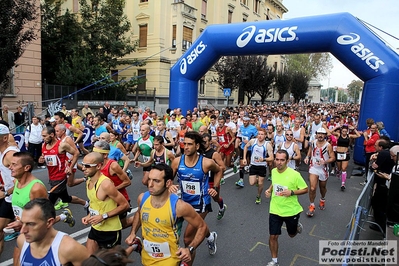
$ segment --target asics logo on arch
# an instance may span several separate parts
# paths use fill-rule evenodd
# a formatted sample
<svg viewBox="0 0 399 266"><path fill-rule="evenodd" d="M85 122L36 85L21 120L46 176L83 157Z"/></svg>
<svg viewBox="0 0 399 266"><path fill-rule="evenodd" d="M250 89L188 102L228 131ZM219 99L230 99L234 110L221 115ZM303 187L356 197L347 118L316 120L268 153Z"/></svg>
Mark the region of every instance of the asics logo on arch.
<svg viewBox="0 0 399 266"><path fill-rule="evenodd" d="M256 43L284 42L288 42L296 40L297 38L295 31L297 30L298 26L287 27L279 28L274 28L264 29L262 28L257 31L256 26L252 25L243 29L243 33L237 38L236 43L239 48L243 48L251 41L253 36L255 35L254 39Z"/></svg>
<svg viewBox="0 0 399 266"><path fill-rule="evenodd" d="M383 61L370 50L369 48L365 47L364 43L359 42L361 38L358 34L354 33L350 33L348 34L339 36L337 39L337 43L341 45L352 45L350 49L351 49L352 54L353 53L357 56L363 61L372 69L376 71L378 71L380 66L385 64L385 62Z"/></svg>

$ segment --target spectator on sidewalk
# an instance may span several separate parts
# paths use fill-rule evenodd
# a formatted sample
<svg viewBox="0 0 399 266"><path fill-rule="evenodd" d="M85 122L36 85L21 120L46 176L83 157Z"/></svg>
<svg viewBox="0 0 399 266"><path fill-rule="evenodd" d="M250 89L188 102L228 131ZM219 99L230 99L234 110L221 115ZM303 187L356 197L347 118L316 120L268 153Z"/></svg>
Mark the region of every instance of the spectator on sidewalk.
<svg viewBox="0 0 399 266"><path fill-rule="evenodd" d="M18 112L14 113L14 120L16 128L16 132L17 134L26 132L25 131L25 124L24 126L25 120L25 114L26 113L22 112L22 107L20 106L17 107L17 111Z"/></svg>

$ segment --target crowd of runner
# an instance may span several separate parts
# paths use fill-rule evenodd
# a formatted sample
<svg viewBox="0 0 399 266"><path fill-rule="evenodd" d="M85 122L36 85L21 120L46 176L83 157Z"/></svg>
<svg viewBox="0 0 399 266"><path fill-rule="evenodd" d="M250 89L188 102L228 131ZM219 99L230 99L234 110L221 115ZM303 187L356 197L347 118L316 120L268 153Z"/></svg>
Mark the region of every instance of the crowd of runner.
<svg viewBox="0 0 399 266"><path fill-rule="evenodd" d="M269 242L272 258L268 265L278 265L277 242L284 221L291 238L303 230L298 216L303 210L296 196L309 193L309 203L306 213L307 217L314 217L317 186L321 192L317 207L323 211L326 207L327 180L331 173L341 180L340 190L345 191L348 164L355 139L364 136L366 165L378 159L371 156L380 148L389 149L389 135L384 128L382 121L376 123L370 118L365 125L358 125L359 104L272 104L230 107L219 110L212 108L194 108L183 114L180 108L168 109L165 114L158 114L148 108L136 110L126 104L121 107L111 107L107 101L96 113L86 104L80 111L77 107L67 111L66 105L52 117L34 117L25 132L25 144L28 152L20 152L6 123L0 125L0 166L2 190L0 194L0 255L4 245L4 232L8 232L5 241L18 237L14 257L21 263L52 262L64 264L68 262L79 265L96 261L108 265L109 256L101 250L115 248L122 243L121 230L131 226L131 232L125 241L129 246L124 252L117 248L125 264L131 261L126 256L135 251L141 254L143 266L158 263L162 265L192 265L198 245L205 239L211 256L217 253L217 232L209 230L204 220L208 213L212 211L212 200L217 203L217 220L222 219L227 209L220 188L224 183L223 173L230 168L239 175L235 185L240 189L245 186L244 175L248 174L248 184L255 187L254 204L261 204L263 195L270 197ZM87 212L81 223L92 226L85 246L71 256L64 244L68 243L70 249L77 246L73 239L54 229L53 224L62 221L74 227L76 221L68 207L70 203L81 205ZM130 164L142 168L142 183L149 191L139 195L137 201L138 209L134 216L128 216L132 199L125 188L131 185L132 173L128 168ZM31 173L35 167L48 169L50 190ZM86 185L88 200L69 195L69 188L82 183ZM309 164L309 183L305 182L298 170L301 163ZM83 136L86 127L94 131L90 146L84 146ZM178 247L182 220L188 221L184 234L184 247ZM76 180L75 171L82 171L85 177ZM55 217L55 210L62 210L61 215ZM264 191L265 181L270 182ZM53 254L48 253L50 246Z"/></svg>

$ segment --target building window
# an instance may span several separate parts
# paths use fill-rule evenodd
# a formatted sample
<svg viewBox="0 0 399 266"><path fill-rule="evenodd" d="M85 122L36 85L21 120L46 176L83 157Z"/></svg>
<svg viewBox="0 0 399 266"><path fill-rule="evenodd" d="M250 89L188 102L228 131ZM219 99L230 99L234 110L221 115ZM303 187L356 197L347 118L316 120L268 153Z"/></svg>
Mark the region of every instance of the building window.
<svg viewBox="0 0 399 266"><path fill-rule="evenodd" d="M141 3L146 2L148 2L148 0L140 0Z"/></svg>
<svg viewBox="0 0 399 266"><path fill-rule="evenodd" d="M228 23L231 23L232 21L232 19L233 11L229 10L228 13Z"/></svg>
<svg viewBox="0 0 399 266"><path fill-rule="evenodd" d="M184 26L183 29L183 40L182 49L185 50L189 49L192 43L192 29Z"/></svg>
<svg viewBox="0 0 399 266"><path fill-rule="evenodd" d="M207 9L207 0L202 0L202 4L201 15L201 19L206 19Z"/></svg>
<svg viewBox="0 0 399 266"><path fill-rule="evenodd" d="M254 11L255 13L259 13L260 11L260 0L254 0Z"/></svg>
<svg viewBox="0 0 399 266"><path fill-rule="evenodd" d="M147 47L147 24L143 25L140 25L139 28L139 47Z"/></svg>
<svg viewBox="0 0 399 266"><path fill-rule="evenodd" d="M146 70L140 69L138 71L138 79L140 83L139 85L138 83L137 90L140 91L145 91L146 89Z"/></svg>
<svg viewBox="0 0 399 266"><path fill-rule="evenodd" d="M75 13L79 11L79 0L73 0L73 12Z"/></svg>
<svg viewBox="0 0 399 266"><path fill-rule="evenodd" d="M205 77L202 77L199 81L199 93L200 95L204 95L205 93Z"/></svg>
<svg viewBox="0 0 399 266"><path fill-rule="evenodd" d="M242 4L247 6L248 4L248 0L240 0L240 1Z"/></svg>
<svg viewBox="0 0 399 266"><path fill-rule="evenodd" d="M247 16L243 16L243 22L247 22L247 18L249 18Z"/></svg>
<svg viewBox="0 0 399 266"><path fill-rule="evenodd" d="M4 81L1 83L0 84L0 88L1 86L4 90L4 94L9 94L13 95L14 93L14 68L13 68L7 72L8 80Z"/></svg>
<svg viewBox="0 0 399 266"><path fill-rule="evenodd" d="M266 15L266 20L270 20L270 10L271 9L267 8Z"/></svg>
<svg viewBox="0 0 399 266"><path fill-rule="evenodd" d="M176 25L173 25L172 30L172 48L176 48Z"/></svg>
<svg viewBox="0 0 399 266"><path fill-rule="evenodd" d="M116 70L111 70L111 78L114 82L118 82L118 72L120 71Z"/></svg>

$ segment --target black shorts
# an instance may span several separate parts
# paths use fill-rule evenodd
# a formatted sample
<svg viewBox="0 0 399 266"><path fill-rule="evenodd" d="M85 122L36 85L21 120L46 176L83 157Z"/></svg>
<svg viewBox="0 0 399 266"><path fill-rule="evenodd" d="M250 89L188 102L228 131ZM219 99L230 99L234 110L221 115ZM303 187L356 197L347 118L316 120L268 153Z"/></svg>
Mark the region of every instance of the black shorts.
<svg viewBox="0 0 399 266"><path fill-rule="evenodd" d="M14 213L12 208L12 204L8 202L3 198L4 199L0 199L0 218L4 218L12 220L16 219L15 218Z"/></svg>
<svg viewBox="0 0 399 266"><path fill-rule="evenodd" d="M192 206L195 210L196 212L200 214L203 213L208 212L212 212L212 205L210 204L204 204L202 205L192 205Z"/></svg>
<svg viewBox="0 0 399 266"><path fill-rule="evenodd" d="M50 181L50 184L52 188L59 184L59 186L53 191L49 194L49 199L54 205L58 198L59 198L65 203L70 203L72 200L72 196L69 195L67 189L66 183L67 184L66 178L65 180L59 181Z"/></svg>
<svg viewBox="0 0 399 266"><path fill-rule="evenodd" d="M81 138L80 139L77 143L83 143L83 137ZM76 141L78 137L74 137L75 142Z"/></svg>
<svg viewBox="0 0 399 266"><path fill-rule="evenodd" d="M244 150L240 148L240 160L243 160L244 159L243 152ZM250 158L251 157L251 153L253 153L249 150L247 150L247 158Z"/></svg>
<svg viewBox="0 0 399 266"><path fill-rule="evenodd" d="M281 228L283 224L283 222L285 222L288 234L291 235L295 235L297 232L297 228L299 220L300 214L298 213L299 214L293 216L287 217L283 217L273 214L269 214L269 234L272 235L281 235Z"/></svg>
<svg viewBox="0 0 399 266"><path fill-rule="evenodd" d="M254 175L265 178L266 176L267 169L266 166L251 165L249 171L249 176L252 176Z"/></svg>
<svg viewBox="0 0 399 266"><path fill-rule="evenodd" d="M92 227L88 235L88 238L93 240L97 242L99 248L103 248L108 249L115 247L117 245L121 245L121 230L115 231L99 231L93 228Z"/></svg>

